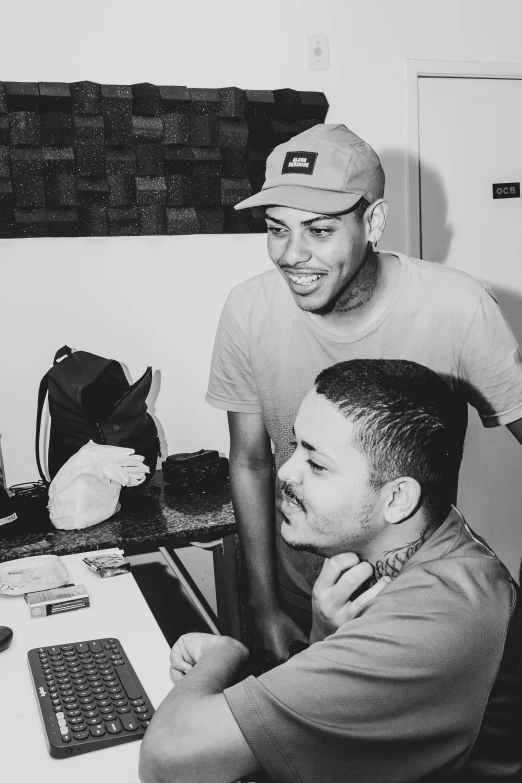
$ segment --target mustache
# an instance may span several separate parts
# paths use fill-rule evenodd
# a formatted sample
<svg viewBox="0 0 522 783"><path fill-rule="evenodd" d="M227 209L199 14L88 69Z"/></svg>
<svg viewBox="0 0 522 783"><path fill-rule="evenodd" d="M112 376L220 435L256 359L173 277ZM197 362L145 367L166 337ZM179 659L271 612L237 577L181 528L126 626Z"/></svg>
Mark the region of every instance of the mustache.
<svg viewBox="0 0 522 783"><path fill-rule="evenodd" d="M293 501L300 507L302 511L305 511L304 501L297 495L291 484L283 481L282 488L282 493L284 497Z"/></svg>

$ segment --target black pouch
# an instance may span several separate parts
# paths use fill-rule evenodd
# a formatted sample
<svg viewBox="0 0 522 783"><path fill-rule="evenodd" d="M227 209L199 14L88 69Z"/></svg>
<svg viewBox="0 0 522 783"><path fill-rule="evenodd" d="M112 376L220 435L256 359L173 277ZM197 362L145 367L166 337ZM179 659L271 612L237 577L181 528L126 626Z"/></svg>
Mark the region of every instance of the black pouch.
<svg viewBox="0 0 522 783"><path fill-rule="evenodd" d="M218 451L202 449L192 453L181 453L170 455L162 463L163 477L174 489L179 490L197 491L223 486L228 477L228 459L219 455Z"/></svg>

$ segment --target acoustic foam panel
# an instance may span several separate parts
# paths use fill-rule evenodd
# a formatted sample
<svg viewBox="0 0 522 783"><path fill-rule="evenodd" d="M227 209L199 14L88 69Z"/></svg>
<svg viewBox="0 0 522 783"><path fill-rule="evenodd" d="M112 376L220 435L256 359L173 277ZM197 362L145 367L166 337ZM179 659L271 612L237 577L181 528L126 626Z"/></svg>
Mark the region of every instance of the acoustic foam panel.
<svg viewBox="0 0 522 783"><path fill-rule="evenodd" d="M20 238L70 236L122 236L265 232L264 221L250 210L235 212L234 205L259 190L263 184L267 156L276 145L325 120L329 105L323 93L292 90L245 90L235 87L215 89L146 84L105 85L84 81L72 83L0 82L0 238Z"/></svg>

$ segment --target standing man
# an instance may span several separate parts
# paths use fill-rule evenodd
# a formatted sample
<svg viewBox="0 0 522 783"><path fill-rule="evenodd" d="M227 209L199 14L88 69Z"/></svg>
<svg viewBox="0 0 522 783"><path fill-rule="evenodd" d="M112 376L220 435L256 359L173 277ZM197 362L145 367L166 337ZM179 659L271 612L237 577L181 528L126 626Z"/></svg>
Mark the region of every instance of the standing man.
<svg viewBox="0 0 522 783"><path fill-rule="evenodd" d="M207 397L209 404L228 412L230 435L230 474L233 502L249 578L251 607L266 651L277 661L285 660L293 640L307 641L312 621L310 592L324 562L321 556L287 548L281 538L281 483L273 480L272 443L277 470L292 456L295 446L292 426L300 404L318 372L337 362L357 358L407 359L421 363L445 378L464 406L469 402L477 409L485 426L507 425L518 440L522 442L522 359L515 339L488 287L460 271L409 258L399 253L375 250L384 230L388 208L384 196L384 173L374 150L343 125L318 125L275 148L268 159L263 189L235 208L265 207L268 230L268 252L276 268L233 288L225 304L216 337Z"/></svg>

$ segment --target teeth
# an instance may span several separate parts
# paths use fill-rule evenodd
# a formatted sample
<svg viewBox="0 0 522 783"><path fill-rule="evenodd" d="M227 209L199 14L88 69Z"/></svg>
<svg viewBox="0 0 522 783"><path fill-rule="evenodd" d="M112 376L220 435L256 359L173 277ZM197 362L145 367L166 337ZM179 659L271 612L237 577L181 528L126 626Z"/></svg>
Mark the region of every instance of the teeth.
<svg viewBox="0 0 522 783"><path fill-rule="evenodd" d="M311 285L319 279L320 275L289 275L290 280L295 283L301 285Z"/></svg>

